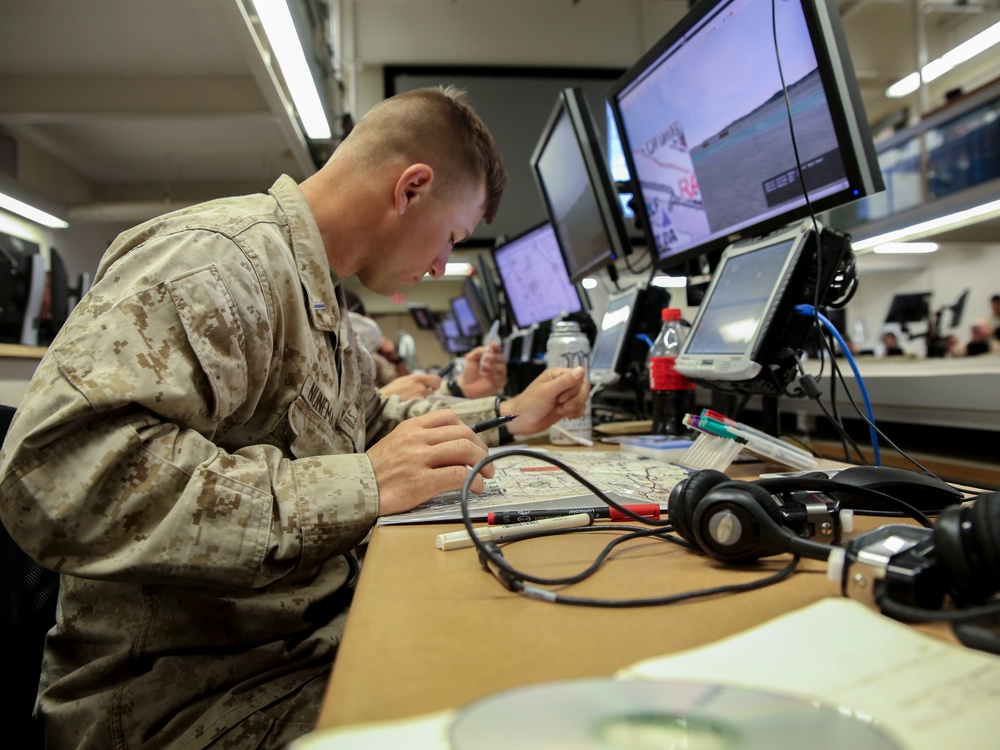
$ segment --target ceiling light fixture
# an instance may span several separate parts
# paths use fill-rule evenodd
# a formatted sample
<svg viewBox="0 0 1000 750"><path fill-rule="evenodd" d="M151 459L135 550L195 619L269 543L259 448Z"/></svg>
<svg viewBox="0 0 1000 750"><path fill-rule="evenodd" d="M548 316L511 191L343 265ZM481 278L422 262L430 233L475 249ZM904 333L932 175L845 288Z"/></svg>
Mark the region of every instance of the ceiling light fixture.
<svg viewBox="0 0 1000 750"><path fill-rule="evenodd" d="M960 64L981 53L1000 42L1000 23L997 23L936 59L929 62L921 69L921 73L914 72L889 87L885 93L888 98L901 98L917 90L922 77L924 83L929 83Z"/></svg>
<svg viewBox="0 0 1000 750"><path fill-rule="evenodd" d="M14 179L0 173L0 208L36 223L54 229L63 229L69 226L67 222L56 213L64 209L51 201L37 194Z"/></svg>
<svg viewBox="0 0 1000 750"><path fill-rule="evenodd" d="M901 242L927 236L933 233L954 229L983 220L1000 216L1000 200L995 200L974 207L892 231L861 240L852 241L852 247L855 252L863 250L870 250L876 246L888 243Z"/></svg>
<svg viewBox="0 0 1000 750"><path fill-rule="evenodd" d="M452 279L468 277L473 274L473 267L471 263L461 262L447 262L445 266L445 273L440 277L435 277L439 279ZM431 280L436 279L426 272L423 279Z"/></svg>
<svg viewBox="0 0 1000 750"><path fill-rule="evenodd" d="M308 138L315 140L331 139L332 134L329 122L311 70L308 64L286 0L252 0L271 48L276 57L283 76Z"/></svg>
<svg viewBox="0 0 1000 750"><path fill-rule="evenodd" d="M892 242L874 246L873 251L877 254L908 254L931 253L939 250L939 244L932 242Z"/></svg>

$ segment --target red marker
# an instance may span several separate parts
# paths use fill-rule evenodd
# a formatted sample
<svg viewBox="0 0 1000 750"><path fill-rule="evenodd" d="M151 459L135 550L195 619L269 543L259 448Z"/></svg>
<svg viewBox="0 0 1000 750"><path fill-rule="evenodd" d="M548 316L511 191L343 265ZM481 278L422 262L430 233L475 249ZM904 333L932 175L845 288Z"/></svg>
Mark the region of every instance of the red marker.
<svg viewBox="0 0 1000 750"><path fill-rule="evenodd" d="M487 516L488 525L499 525L544 519L584 513L588 514L595 518L608 518L618 521L630 521L635 519L608 505L597 507L583 508L549 509L490 511ZM661 511L659 504L624 504L623 507L642 517L653 519L660 519Z"/></svg>

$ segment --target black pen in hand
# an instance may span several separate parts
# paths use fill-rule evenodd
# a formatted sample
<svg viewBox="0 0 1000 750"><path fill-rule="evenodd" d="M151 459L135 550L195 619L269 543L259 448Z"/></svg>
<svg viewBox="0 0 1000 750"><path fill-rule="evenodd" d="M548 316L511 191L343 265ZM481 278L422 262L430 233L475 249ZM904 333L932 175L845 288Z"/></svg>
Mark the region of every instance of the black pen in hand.
<svg viewBox="0 0 1000 750"><path fill-rule="evenodd" d="M511 414L501 416L488 420L471 425L470 428L474 433L478 434L501 426L508 423L518 417L518 415Z"/></svg>

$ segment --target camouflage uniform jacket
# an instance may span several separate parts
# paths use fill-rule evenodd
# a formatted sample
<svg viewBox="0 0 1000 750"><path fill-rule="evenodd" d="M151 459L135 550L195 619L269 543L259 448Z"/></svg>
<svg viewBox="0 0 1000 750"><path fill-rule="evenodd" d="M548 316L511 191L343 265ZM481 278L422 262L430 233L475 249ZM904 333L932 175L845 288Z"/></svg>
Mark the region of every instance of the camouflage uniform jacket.
<svg viewBox="0 0 1000 750"><path fill-rule="evenodd" d="M200 747L262 707L330 668L355 567L351 551L366 537L377 516L376 480L365 450L404 418L430 410L428 401L385 400L374 390L371 358L354 342L316 224L298 186L286 175L264 194L211 202L152 220L119 236L103 258L92 290L74 312L41 361L0 455L0 515L13 536L33 557L62 574L58 621L47 640L38 707L50 746L91 748ZM457 409L468 423L493 416L493 398L467 401Z"/></svg>

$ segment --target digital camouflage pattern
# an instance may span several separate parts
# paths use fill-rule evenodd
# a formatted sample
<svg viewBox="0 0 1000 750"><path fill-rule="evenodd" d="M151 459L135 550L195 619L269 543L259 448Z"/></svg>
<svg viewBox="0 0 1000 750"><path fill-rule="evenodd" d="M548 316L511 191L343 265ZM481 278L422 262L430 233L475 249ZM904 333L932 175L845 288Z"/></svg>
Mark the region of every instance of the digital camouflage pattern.
<svg viewBox="0 0 1000 750"><path fill-rule="evenodd" d="M373 384L374 364L352 336L337 279L332 277L318 228L296 183L285 175L265 194L213 201L155 219L120 235L103 258L93 286L42 359L0 455L0 516L12 535L35 559L62 574L58 621L47 640L38 707L50 746L88 748L255 747L262 736L287 739L311 728L343 626L357 564L352 552L373 527L378 506L375 476L364 451L403 419L431 409L429 402L381 398ZM493 398L469 401L455 408L467 423L493 416Z"/></svg>

